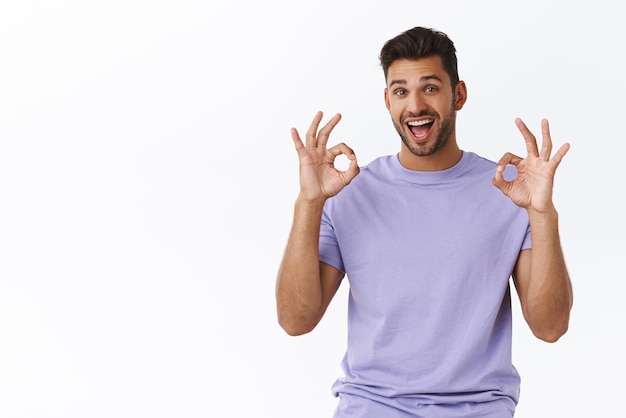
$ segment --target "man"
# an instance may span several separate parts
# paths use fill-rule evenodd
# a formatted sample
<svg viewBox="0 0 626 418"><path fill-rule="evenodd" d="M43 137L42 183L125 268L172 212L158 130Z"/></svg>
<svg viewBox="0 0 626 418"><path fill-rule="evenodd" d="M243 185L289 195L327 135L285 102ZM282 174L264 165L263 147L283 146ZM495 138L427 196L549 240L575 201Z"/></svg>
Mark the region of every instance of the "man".
<svg viewBox="0 0 626 418"><path fill-rule="evenodd" d="M380 157L361 169L351 148L343 143L327 148L328 137L341 118L338 113L319 130L323 113L317 112L303 142L297 130L291 132L300 162L300 193L296 200L293 224L277 279L276 297L279 323L290 336L308 333L320 320L345 276L349 279L348 346L342 365L345 375L334 382L333 393L340 398L334 417L406 418L411 417L512 417L518 401L520 378L511 360L512 319L509 280L513 278L526 322L537 338L555 343L567 330L573 294L559 239L558 216L552 200L554 173L570 145L565 144L553 155L548 121L542 120L542 143L539 151L535 137L519 118L515 122L525 141L528 154L525 159L507 152L497 164L458 147L454 118L467 99L466 84L458 78L455 46L444 33L418 26L388 41L379 55L386 82L384 101L402 141L398 155ZM351 161L345 171L336 170L333 164L336 157L343 154Z"/></svg>

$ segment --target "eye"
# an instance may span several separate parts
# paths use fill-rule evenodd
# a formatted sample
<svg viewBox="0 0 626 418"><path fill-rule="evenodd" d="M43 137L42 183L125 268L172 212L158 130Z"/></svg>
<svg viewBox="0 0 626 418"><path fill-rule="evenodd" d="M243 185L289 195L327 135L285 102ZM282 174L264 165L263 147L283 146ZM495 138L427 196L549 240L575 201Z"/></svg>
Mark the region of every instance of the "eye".
<svg viewBox="0 0 626 418"><path fill-rule="evenodd" d="M424 89L424 91L427 93L434 93L438 91L437 87L433 86L429 86Z"/></svg>
<svg viewBox="0 0 626 418"><path fill-rule="evenodd" d="M399 90L395 90L394 93L397 96L402 96L406 94L406 90L402 89L397 89Z"/></svg>

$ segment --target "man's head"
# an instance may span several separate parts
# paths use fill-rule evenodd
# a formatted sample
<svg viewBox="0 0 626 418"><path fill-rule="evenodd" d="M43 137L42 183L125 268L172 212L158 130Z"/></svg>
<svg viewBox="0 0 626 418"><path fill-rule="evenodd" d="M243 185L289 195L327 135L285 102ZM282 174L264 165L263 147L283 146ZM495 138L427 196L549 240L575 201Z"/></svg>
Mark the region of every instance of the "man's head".
<svg viewBox="0 0 626 418"><path fill-rule="evenodd" d="M429 29L418 27L405 32L387 42L381 52L380 58L386 79L385 101L394 125L403 143L399 156L401 162L405 167L416 170L439 170L448 168L455 164L461 156L461 152L456 142L455 131L456 112L462 108L467 96L465 82L459 81L455 49L453 44L445 34Z"/></svg>
<svg viewBox="0 0 626 418"><path fill-rule="evenodd" d="M443 67L448 74L453 89L459 81L457 65L456 49L453 43L445 33L428 28L422 27L414 27L387 41L381 51L379 58L384 73L385 79L387 79L389 66L395 61L400 59L415 60L432 56L440 56Z"/></svg>

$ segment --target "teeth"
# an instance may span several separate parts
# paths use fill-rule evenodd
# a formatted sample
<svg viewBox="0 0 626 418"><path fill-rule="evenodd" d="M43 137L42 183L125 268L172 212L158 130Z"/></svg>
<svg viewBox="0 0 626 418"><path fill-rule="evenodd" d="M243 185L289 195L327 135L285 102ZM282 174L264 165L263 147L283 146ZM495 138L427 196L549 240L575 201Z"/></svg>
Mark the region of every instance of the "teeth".
<svg viewBox="0 0 626 418"><path fill-rule="evenodd" d="M433 122L433 119L428 119L424 120L414 121L408 122L409 127L410 126L421 126Z"/></svg>

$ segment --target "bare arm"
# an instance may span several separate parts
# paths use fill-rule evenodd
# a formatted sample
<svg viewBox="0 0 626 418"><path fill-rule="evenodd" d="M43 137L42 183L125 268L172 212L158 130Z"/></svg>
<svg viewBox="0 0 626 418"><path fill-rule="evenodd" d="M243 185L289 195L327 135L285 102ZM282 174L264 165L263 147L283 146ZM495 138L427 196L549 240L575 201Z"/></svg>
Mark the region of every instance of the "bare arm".
<svg viewBox="0 0 626 418"><path fill-rule="evenodd" d="M521 120L517 118L516 123L526 142L528 156L524 159L509 153L505 154L499 162L493 183L516 204L528 210L532 239L532 249L521 251L513 273L514 282L519 296L524 317L532 331L538 338L550 342L556 341L567 331L573 299L572 287L561 246L558 223L558 214L553 204L552 195L554 175L559 164L569 149L569 144L564 144L551 159L552 143L547 119L542 121L542 133L543 139L541 153L538 149L536 139ZM507 164L514 164L518 170L518 177L506 182L501 174Z"/></svg>
<svg viewBox="0 0 626 418"><path fill-rule="evenodd" d="M571 284L558 237L557 214L547 216L543 219L531 223L533 245L532 249L522 251L519 256L513 276L524 316L532 331L538 338L550 342L555 342L567 331L570 311L573 303L573 293Z"/></svg>
<svg viewBox="0 0 626 418"><path fill-rule="evenodd" d="M294 219L284 256L278 274L276 292L278 317L279 323L289 335L299 335L311 331L321 319L329 304L340 285L343 275L340 271L319 261L319 252L318 248L321 212L319 205L298 199L295 204Z"/></svg>
<svg viewBox="0 0 626 418"><path fill-rule="evenodd" d="M340 271L319 261L319 239L322 211L325 201L339 192L358 174L359 170L353 151L343 143L327 149L326 145L331 132L340 119L340 114L335 115L318 133L318 127L323 114L318 111L306 135L306 145L302 143L297 130L291 129L292 136L300 162L300 192L295 204L293 224L277 277L276 288L277 311L279 324L289 335L300 335L311 331L319 322L340 285L343 275ZM346 155L351 161L347 171L339 171L333 165L335 158L342 154Z"/></svg>

